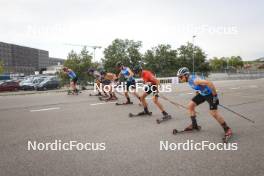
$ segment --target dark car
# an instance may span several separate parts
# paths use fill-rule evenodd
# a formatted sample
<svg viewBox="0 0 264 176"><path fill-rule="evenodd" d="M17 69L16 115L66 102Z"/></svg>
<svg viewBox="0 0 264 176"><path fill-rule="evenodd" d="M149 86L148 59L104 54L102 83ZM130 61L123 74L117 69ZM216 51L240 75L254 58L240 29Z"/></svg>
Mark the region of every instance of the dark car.
<svg viewBox="0 0 264 176"><path fill-rule="evenodd" d="M57 79L59 78L53 77L49 78L48 78L43 81L37 85L36 84L36 89L39 90L45 90L56 89L60 88L60 81Z"/></svg>
<svg viewBox="0 0 264 176"><path fill-rule="evenodd" d="M0 85L0 91L15 91L19 90L19 83L16 81L4 81L6 82L1 82Z"/></svg>

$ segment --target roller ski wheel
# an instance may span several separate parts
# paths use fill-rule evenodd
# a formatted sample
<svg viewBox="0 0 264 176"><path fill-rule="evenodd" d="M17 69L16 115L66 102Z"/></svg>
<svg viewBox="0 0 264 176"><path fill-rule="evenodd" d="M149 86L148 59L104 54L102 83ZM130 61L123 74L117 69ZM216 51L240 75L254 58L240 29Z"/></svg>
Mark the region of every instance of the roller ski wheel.
<svg viewBox="0 0 264 176"><path fill-rule="evenodd" d="M159 124L165 121L172 119L171 115L166 115L161 118L159 119L156 119L157 124Z"/></svg>
<svg viewBox="0 0 264 176"><path fill-rule="evenodd" d="M118 99L115 97L111 97L107 99L105 99L106 102L115 101Z"/></svg>
<svg viewBox="0 0 264 176"><path fill-rule="evenodd" d="M120 103L117 102L116 105L132 105L133 103L134 102L130 102Z"/></svg>
<svg viewBox="0 0 264 176"><path fill-rule="evenodd" d="M229 128L222 139L223 143L228 143L233 134L232 135L232 130Z"/></svg>
<svg viewBox="0 0 264 176"><path fill-rule="evenodd" d="M151 116L152 114L152 112L147 113L143 111L144 112L141 112L137 114L129 113L129 117L134 117L143 116L147 116L145 115Z"/></svg>
<svg viewBox="0 0 264 176"><path fill-rule="evenodd" d="M72 91L68 90L67 92L67 96L68 95L72 94Z"/></svg>
<svg viewBox="0 0 264 176"><path fill-rule="evenodd" d="M81 93L81 91L77 89L78 90L68 90L68 93L66 94L71 95L79 95L77 94Z"/></svg>
<svg viewBox="0 0 264 176"><path fill-rule="evenodd" d="M71 90L68 90L67 93L67 95L75 95L75 92Z"/></svg>
<svg viewBox="0 0 264 176"><path fill-rule="evenodd" d="M201 126L198 126L197 130L196 128L194 129L189 129L191 130L187 129L181 130L173 129L173 133L172 131L173 135L184 133L198 132L201 130Z"/></svg>
<svg viewBox="0 0 264 176"><path fill-rule="evenodd" d="M89 96L98 96L98 97L103 95L99 94L91 94L90 92Z"/></svg>
<svg viewBox="0 0 264 176"><path fill-rule="evenodd" d="M101 101L106 101L108 99L100 96L97 98Z"/></svg>

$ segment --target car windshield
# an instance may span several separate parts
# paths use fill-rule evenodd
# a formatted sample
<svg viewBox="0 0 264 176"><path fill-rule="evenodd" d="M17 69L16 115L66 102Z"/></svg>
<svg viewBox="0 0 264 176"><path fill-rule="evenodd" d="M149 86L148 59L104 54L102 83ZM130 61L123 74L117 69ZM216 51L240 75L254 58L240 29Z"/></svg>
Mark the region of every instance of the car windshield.
<svg viewBox="0 0 264 176"><path fill-rule="evenodd" d="M32 83L40 83L45 80L44 78L41 78L36 80Z"/></svg>
<svg viewBox="0 0 264 176"><path fill-rule="evenodd" d="M39 79L35 79L31 82L34 83L38 83Z"/></svg>
<svg viewBox="0 0 264 176"><path fill-rule="evenodd" d="M49 79L42 79L44 80L39 83L44 84L47 82L51 80Z"/></svg>
<svg viewBox="0 0 264 176"><path fill-rule="evenodd" d="M29 78L25 79L22 81L20 81L24 83L28 83L32 82L32 78Z"/></svg>

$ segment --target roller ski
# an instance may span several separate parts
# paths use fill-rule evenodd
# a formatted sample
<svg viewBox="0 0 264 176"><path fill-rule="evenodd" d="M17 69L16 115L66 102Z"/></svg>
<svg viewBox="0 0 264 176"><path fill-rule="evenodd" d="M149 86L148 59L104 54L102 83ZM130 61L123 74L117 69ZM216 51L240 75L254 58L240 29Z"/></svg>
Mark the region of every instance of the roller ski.
<svg viewBox="0 0 264 176"><path fill-rule="evenodd" d="M145 115L151 116L152 114L152 112L148 112L142 111L144 112L140 112L137 114L129 113L129 117L134 117L143 116L147 116Z"/></svg>
<svg viewBox="0 0 264 176"><path fill-rule="evenodd" d="M116 101L117 99L117 97L113 96L112 97L106 98L99 97L99 100L107 102L112 101Z"/></svg>
<svg viewBox="0 0 264 176"><path fill-rule="evenodd" d="M165 114L162 118L156 119L157 124L159 124L165 121L172 119L171 115L167 114Z"/></svg>
<svg viewBox="0 0 264 176"><path fill-rule="evenodd" d="M90 92L89 96L104 96L100 93L96 94L91 94Z"/></svg>
<svg viewBox="0 0 264 176"><path fill-rule="evenodd" d="M224 137L222 139L223 143L228 143L230 139L232 136L232 130L229 128L225 133Z"/></svg>
<svg viewBox="0 0 264 176"><path fill-rule="evenodd" d="M98 99L101 101L105 101L110 97L108 96L98 96Z"/></svg>
<svg viewBox="0 0 264 176"><path fill-rule="evenodd" d="M172 132L174 135L184 133L199 132L201 130L201 126L198 126L194 128L193 127L191 124L190 126L189 126L183 130L181 130L173 129L173 132Z"/></svg>
<svg viewBox="0 0 264 176"><path fill-rule="evenodd" d="M116 105L132 105L133 103L134 102L130 102L118 103L117 101Z"/></svg>
<svg viewBox="0 0 264 176"><path fill-rule="evenodd" d="M75 90L68 90L67 93L69 95L77 95L82 92L77 89Z"/></svg>

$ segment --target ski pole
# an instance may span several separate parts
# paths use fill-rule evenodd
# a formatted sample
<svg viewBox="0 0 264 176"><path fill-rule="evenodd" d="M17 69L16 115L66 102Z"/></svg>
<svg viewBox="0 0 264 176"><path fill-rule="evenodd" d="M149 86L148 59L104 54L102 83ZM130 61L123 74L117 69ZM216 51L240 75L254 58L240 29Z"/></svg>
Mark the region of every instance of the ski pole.
<svg viewBox="0 0 264 176"><path fill-rule="evenodd" d="M229 112L233 112L231 113L235 114L240 117L244 119L249 121L250 122L254 123L256 122L252 120L239 113L234 111L227 107L221 104L219 104L219 106L229 111Z"/></svg>
<svg viewBox="0 0 264 176"><path fill-rule="evenodd" d="M166 97L161 95L160 96L161 98L165 100L178 107L184 108L184 109L188 110L188 107L185 106L170 100ZM196 110L195 113L199 114Z"/></svg>

